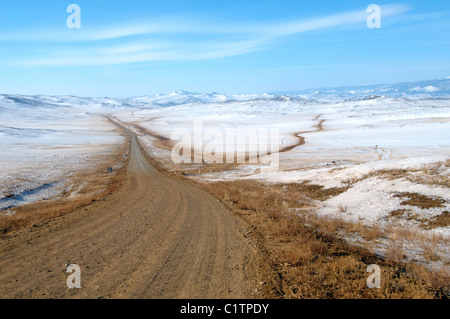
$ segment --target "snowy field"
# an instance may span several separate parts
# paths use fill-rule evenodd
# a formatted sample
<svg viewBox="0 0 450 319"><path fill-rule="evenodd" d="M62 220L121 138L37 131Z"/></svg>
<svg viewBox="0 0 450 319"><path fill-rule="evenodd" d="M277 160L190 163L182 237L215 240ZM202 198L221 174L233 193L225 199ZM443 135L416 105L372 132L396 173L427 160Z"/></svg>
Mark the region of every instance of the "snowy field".
<svg viewBox="0 0 450 319"><path fill-rule="evenodd" d="M445 240L438 245L439 262L433 264L438 268L447 264L450 259L448 244L450 237L450 227L447 220L450 209L449 173L450 169L450 99L389 97L368 97L345 101L312 101L287 96L271 98L265 97L256 99L176 105L167 107L115 113L114 117L128 124L138 132L152 132L154 137L144 134L140 136L152 152L171 170L182 169L173 162L170 150L154 146L159 135L171 139L174 131L187 130L195 142L195 130L201 125L203 141L203 147L212 141L207 133L209 129L225 132L229 129L265 129L267 133L276 128L280 152L276 170L260 170L268 165L254 164L242 164L225 171L210 171L205 164L192 163L182 168L193 178L206 182L211 181L258 180L263 183L304 183L322 186L326 189L334 188L342 190L335 196L321 202L317 201L315 214L381 228L393 227L415 232L428 236L439 236ZM422 260L417 243L404 242L405 255L412 260ZM423 205L411 202L411 198L424 199L432 205ZM233 142L225 137L223 150ZM187 150L191 144L183 142ZM202 155L210 162L206 153Z"/></svg>
<svg viewBox="0 0 450 319"><path fill-rule="evenodd" d="M448 242L450 235L448 216L450 209L449 177L450 166L450 80L413 83L389 87L381 86L298 92L294 94L228 95L218 93L202 94L181 91L173 93L123 99L0 95L0 134L2 149L0 156L0 210L58 195L69 186L68 180L72 174L89 166L94 156L107 156L113 147L125 141L112 123L106 120L105 115L110 116L137 133L151 153L170 170L186 170L192 178L206 182L215 181L255 180L268 184L303 183L321 186L325 189L336 189L335 196L314 204L316 214L377 227L399 227L444 238L446 243L442 249L445 256L439 260L449 260ZM224 169L205 169L214 159L235 151L248 154L250 150L274 149L263 144L270 140L277 145L276 161L229 165ZM200 142L200 162L181 165L174 162L173 145L183 146L183 150L189 150ZM229 130L240 135L256 131L259 138L245 140L243 150L233 135L226 135ZM183 132L189 135L189 139L174 138L174 132ZM215 147L210 147L214 139Z"/></svg>
<svg viewBox="0 0 450 319"><path fill-rule="evenodd" d="M68 98L34 97L8 96L4 95L0 97L0 137L1 141L0 164L0 210L4 210L21 205L58 196L65 190L70 187L69 179L75 172L91 167L94 156L107 155L112 151L114 146L123 142L123 138L115 131L115 126L98 114L89 113L89 109L95 111L95 104L80 104Z"/></svg>
<svg viewBox="0 0 450 319"><path fill-rule="evenodd" d="M229 129L244 128L266 128L268 132L275 128L279 131L280 149L296 143L295 133L305 138L305 143L280 154L279 171L261 174L261 165L242 165L231 171L212 173L206 172L197 178L213 181L245 179L255 179L270 183L306 182L330 188L350 187L347 191L322 203L320 213L334 215L342 205L346 207L346 219L356 221L361 220L368 224L383 223L392 211L405 208L401 198L392 195L403 193L415 193L434 198L440 198L446 202L441 208L421 209L417 207L407 207L413 213L428 219L450 210L450 193L448 187L450 149L450 100L408 100L401 98L380 98L333 103L321 103L292 99L282 101L266 100L202 104L192 104L115 114L116 118L169 138L175 129L185 128L193 134L195 121L201 120L203 132L211 128ZM437 175L448 178L442 183L436 186L423 171L431 167ZM405 170L402 178L384 178L381 173L392 170ZM170 159L170 151L160 149L156 154ZM450 226L436 231L450 235ZM226 139L225 144L231 143Z"/></svg>

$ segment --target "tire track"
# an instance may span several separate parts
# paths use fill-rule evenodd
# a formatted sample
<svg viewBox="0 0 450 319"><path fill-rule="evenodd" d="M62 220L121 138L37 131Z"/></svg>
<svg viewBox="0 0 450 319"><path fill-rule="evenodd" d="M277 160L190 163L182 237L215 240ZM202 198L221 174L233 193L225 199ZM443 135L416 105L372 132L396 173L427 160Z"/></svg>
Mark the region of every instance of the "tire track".
<svg viewBox="0 0 450 319"><path fill-rule="evenodd" d="M256 297L255 288L260 279L260 275L250 260L257 253L241 232L243 226L211 195L185 182L167 177L152 167L140 151L137 140L133 133L130 160L127 171L128 180L121 190L106 201L98 201L89 206L88 210L80 209L47 223L42 227L21 232L12 237L0 239L0 298L251 298ZM66 285L67 274L65 266L70 263L78 264L81 269L82 289L68 289Z"/></svg>

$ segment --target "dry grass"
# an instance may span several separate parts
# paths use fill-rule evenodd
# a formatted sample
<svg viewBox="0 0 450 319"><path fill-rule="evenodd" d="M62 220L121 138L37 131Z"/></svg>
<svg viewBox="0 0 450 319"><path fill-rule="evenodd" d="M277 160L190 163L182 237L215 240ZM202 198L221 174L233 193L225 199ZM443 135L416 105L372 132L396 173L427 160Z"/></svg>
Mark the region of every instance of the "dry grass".
<svg viewBox="0 0 450 319"><path fill-rule="evenodd" d="M409 210L401 209L397 209L399 210L395 210L391 212L389 217L392 218L399 218L405 215L408 211Z"/></svg>
<svg viewBox="0 0 450 319"><path fill-rule="evenodd" d="M400 262L404 259L403 240L415 236L412 232L376 227L369 227L359 223L349 223L337 218L322 218L311 212L315 207L311 199L323 199L346 190L335 189L324 192L321 187L306 184L264 185L254 181L237 181L199 184L224 201L234 213L242 217L254 228L253 235L260 236L264 246L269 253L274 271L281 277L281 286L278 292L282 298L448 298L449 280L448 274L432 273L424 268ZM390 238L390 246L387 250L388 258L383 259L375 255L365 248L357 246L350 246L335 235L341 231L360 234L364 239L373 241L381 237ZM366 284L366 280L369 275L366 271L368 264L378 264L382 270L382 289L369 289ZM435 243L429 239L423 242L430 243L427 252L434 259L431 252L442 239L435 238ZM304 213L290 213L293 209Z"/></svg>
<svg viewBox="0 0 450 319"><path fill-rule="evenodd" d="M45 200L17 207L13 209L13 214L8 215L0 214L0 234L4 235L10 232L26 227L38 227L49 220L70 212L80 207L86 206L94 201L101 200L116 191L125 180L126 161L124 161L123 156L129 148L129 137L127 136L127 142L119 147L106 159L104 155L91 159L95 164L90 170L75 173L69 180L72 187L70 192L64 194L59 198L51 200ZM113 173L108 173L106 168L111 167L116 165L122 165L120 169L113 171Z"/></svg>
<svg viewBox="0 0 450 319"><path fill-rule="evenodd" d="M425 223L421 225L421 227L427 230L428 230L440 227L445 227L450 226L450 213L447 211L445 211L436 217L430 220L425 224Z"/></svg>
<svg viewBox="0 0 450 319"><path fill-rule="evenodd" d="M415 236L412 231L404 233L400 230L366 226L361 223L349 223L337 218L320 218L314 213L315 201L322 201L345 192L350 186L325 190L322 186L314 185L305 182L301 184L296 183L267 185L254 181L241 181L208 183L186 179L217 196L236 215L245 220L251 230L244 234L257 240L262 253L270 260L274 277L279 278L267 294L271 298L276 296L280 298L411 298L419 299L449 298L449 274L440 272L432 272L419 265L394 261L403 259L403 241L393 244L389 253L393 260L381 258L362 246L350 245L336 235L340 232L357 233L370 242L382 237L387 238L398 237L411 238ZM378 264L382 270L382 283L380 289L369 289L366 284L366 280L369 275L366 271L369 264ZM152 164L160 170L164 171L163 165L147 155ZM176 178L187 179L181 173L165 172ZM435 246L443 242L436 238ZM394 175L399 176L406 172L400 172ZM219 165L217 171L225 169Z"/></svg>
<svg viewBox="0 0 450 319"><path fill-rule="evenodd" d="M440 259L439 255L438 254L438 250L435 243L427 241L422 241L421 244L422 254L424 258L430 261L439 261Z"/></svg>
<svg viewBox="0 0 450 319"><path fill-rule="evenodd" d="M379 226L369 226L361 225L359 231L359 232L363 237L365 240L373 242L374 241L379 238L381 238L384 234L383 229Z"/></svg>
<svg viewBox="0 0 450 319"><path fill-rule="evenodd" d="M419 218L416 214L408 209L400 209L390 212L390 218L404 218L408 220L414 220L418 222L421 229L429 230L440 227L445 227L450 226L450 214L448 211L444 211L436 217L428 219ZM394 195L394 196L402 199L401 205L408 206L413 206L418 207L422 209L441 208L445 208L446 201L440 198L434 198L415 193L402 193Z"/></svg>
<svg viewBox="0 0 450 319"><path fill-rule="evenodd" d="M416 193L402 193L400 194L396 194L395 197L404 198L406 197L407 199L402 200L401 205L407 205L414 206L418 207L422 209L436 208L440 208L445 207L446 201L442 199L438 198L433 198L423 195Z"/></svg>
<svg viewBox="0 0 450 319"><path fill-rule="evenodd" d="M420 169L404 170L400 169L384 170L380 170L376 172L376 175L387 179L395 179L399 178L406 179L414 183L437 186L441 186L450 187L450 180L447 174L442 174L443 170L450 167L449 160L444 161L446 162L440 162L429 165Z"/></svg>
<svg viewBox="0 0 450 319"><path fill-rule="evenodd" d="M402 239L398 236L396 236L396 233L392 233L391 236L390 240L388 242L388 246L386 250L386 255L387 259L396 262L401 262L406 258L403 247L404 247L404 243Z"/></svg>

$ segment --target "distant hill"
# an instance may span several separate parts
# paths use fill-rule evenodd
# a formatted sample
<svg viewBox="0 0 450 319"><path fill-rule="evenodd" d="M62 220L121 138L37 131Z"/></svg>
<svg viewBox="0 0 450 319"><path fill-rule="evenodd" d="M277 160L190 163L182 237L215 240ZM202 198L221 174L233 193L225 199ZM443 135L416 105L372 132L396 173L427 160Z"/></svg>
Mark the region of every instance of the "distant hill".
<svg viewBox="0 0 450 319"><path fill-rule="evenodd" d="M49 108L77 108L94 112L100 112L114 110L136 108L134 109L169 107L178 105L224 103L254 101L289 101L301 104L309 104L317 102L336 102L348 100L360 100L375 99L381 97L411 99L450 99L450 79L421 81L395 84L326 88L258 94L237 94L229 95L217 92L207 93L200 93L184 91L178 91L167 94L160 94L132 97L124 99L119 98L62 96L36 95L29 96L12 94L0 94L0 110L13 109L17 107L30 109Z"/></svg>
<svg viewBox="0 0 450 319"><path fill-rule="evenodd" d="M342 100L353 100L368 97L384 96L393 97L413 99L438 98L450 98L450 79L443 79L439 80L433 80L409 82L394 84L390 84L359 86L333 87L326 88L301 90L295 91L287 91L272 93L276 95L283 95L294 96L309 100L331 101Z"/></svg>

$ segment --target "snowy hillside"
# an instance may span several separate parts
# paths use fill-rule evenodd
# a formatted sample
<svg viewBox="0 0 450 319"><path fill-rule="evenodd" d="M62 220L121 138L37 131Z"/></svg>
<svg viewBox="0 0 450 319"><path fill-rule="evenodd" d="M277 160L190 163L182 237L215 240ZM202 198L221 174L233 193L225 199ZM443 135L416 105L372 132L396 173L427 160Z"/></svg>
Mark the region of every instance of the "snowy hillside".
<svg viewBox="0 0 450 319"><path fill-rule="evenodd" d="M450 79L445 79L441 80L435 80L411 82L395 84L377 85L349 87L329 88L314 89L293 91L280 92L276 94L285 94L291 96L295 96L307 99L322 101L330 101L351 100L367 98L373 98L378 96L397 97L412 99L441 98L450 98Z"/></svg>
<svg viewBox="0 0 450 319"><path fill-rule="evenodd" d="M311 174L295 169L321 169L332 161L351 165L376 162L375 168L395 167L395 161L409 159L408 163L417 170L418 163L432 163L441 162L449 156L449 137L450 99L450 79L391 85L328 89L305 92L286 92L287 94L254 94L228 95L215 92L206 94L183 91L123 99L41 95L29 96L0 94L0 136L2 144L2 153L0 157L0 199L6 193L40 187L56 180L55 160L61 164L60 173L66 166L87 161L90 155L99 151L107 145L113 145L121 140L101 115L112 114L126 123L138 123L141 127L170 138L174 129L181 127L191 128L195 120L201 120L205 128L277 128L280 133L280 148L295 146L299 139L294 135L304 132L305 144L281 155L280 172L276 175L265 176L256 174L248 176L249 170L255 173L258 167L248 167L242 171L226 173L222 176L211 176L211 179L233 179L243 174L250 178L259 178L270 181L302 181L310 178ZM315 182L327 187L341 185L342 181L331 173L315 171ZM36 171L36 166L45 169ZM323 128L318 131L319 122Z"/></svg>
<svg viewBox="0 0 450 319"><path fill-rule="evenodd" d="M229 95L215 92L209 93L199 93L184 91L179 91L167 94L162 94L150 95L138 97L133 97L126 100L133 105L142 105L142 103L149 105L164 107L179 105L206 103L224 103L232 101L247 101L265 99L273 99L278 97L276 95L268 94L241 94Z"/></svg>
<svg viewBox="0 0 450 319"><path fill-rule="evenodd" d="M103 155L107 156L115 146L123 142L122 136L114 131L115 127L105 119L99 115L91 113L97 111L104 112L109 109L119 109L122 105L114 100L96 99L86 99L70 97L0 95L0 139L1 143L0 162L0 210L57 196L68 187L68 178L75 172L89 167L94 156Z"/></svg>
<svg viewBox="0 0 450 319"><path fill-rule="evenodd" d="M213 103L243 101L270 100L278 100L293 99L310 101L331 102L335 102L347 100L371 99L379 97L387 97L413 99L446 98L450 98L450 79L444 79L393 84L349 87L327 88L280 92L259 94L224 94L215 92L211 93L199 93L184 91L179 91L167 94L160 94L137 97L133 97L126 100L129 104L137 106L148 105L165 107L170 106L203 103Z"/></svg>
<svg viewBox="0 0 450 319"><path fill-rule="evenodd" d="M220 133L235 129L266 129L266 135L274 139L281 150L275 171L263 171L264 163L238 165L212 171L208 168L201 172L204 164L189 164L183 168L197 172L191 177L204 181L221 181L254 180L267 184L299 183L340 191L325 201L314 203L316 214L367 225L396 226L422 231L450 210L449 184L450 160L450 80L436 80L392 85L326 89L278 94L229 95L218 93L197 93L184 91L123 99L64 96L26 96L6 94L0 95L0 137L2 149L0 156L0 210L6 211L15 206L57 196L68 187L68 177L90 166L94 158L102 157L108 162L114 147L124 142L124 138L103 115L109 115L136 132L152 154L171 170L181 169L171 160L171 151L157 140L170 140L175 129L183 129L204 143L205 135L195 133L194 123L200 123L204 133L210 128ZM409 196L424 198L435 204L432 208L407 205ZM450 239L450 225L440 225L426 231ZM236 143L233 138L224 140L225 155L229 145Z"/></svg>
<svg viewBox="0 0 450 319"><path fill-rule="evenodd" d="M450 260L446 243L450 237L450 225L444 223L450 209L449 185L450 165L450 99L440 98L422 98L378 96L371 96L333 101L334 97L327 93L323 95L321 101L287 95L236 101L185 104L113 113L114 117L137 132L149 151L169 170L182 173L202 182L228 182L257 181L265 185L279 184L284 185L298 184L318 187L334 195L325 200L310 200L314 214L327 218L338 219L371 227L413 232L412 240L404 242L404 252L408 259L423 261L419 238L430 236L443 239L437 253L441 261ZM222 169L215 166L210 152L213 141L215 155L243 155L234 136L227 137L229 131L241 132L245 137L246 131L262 131L279 141L279 161L226 166ZM189 151L194 143L194 154L203 157L204 162L192 163L189 156L187 165L175 163L170 149L165 148L158 141L162 136L170 140L176 131L184 131L187 138L176 139ZM247 140L247 150L264 148L259 139ZM376 252L383 255L390 245L380 241L374 247ZM209 151L203 154L195 153L195 144L205 146ZM416 93L416 83L409 86ZM436 268L442 266L442 261L435 263ZM419 198L420 202L414 202L410 198ZM421 201L429 202L429 206L424 206Z"/></svg>
<svg viewBox="0 0 450 319"><path fill-rule="evenodd" d="M37 108L41 107L48 108L56 108L67 107L81 109L91 112L107 112L120 109L135 109L167 107L194 104L217 104L235 102L248 102L289 101L301 104L309 104L317 102L331 103L335 102L377 99L381 97L400 98L416 100L425 99L450 99L450 79L435 80L387 85L380 85L316 89L258 94L226 94L214 92L210 93L200 93L184 91L178 91L167 94L158 94L133 97L122 99L118 98L98 97L54 96L39 95L29 96L0 94L0 108L22 108L27 107Z"/></svg>

